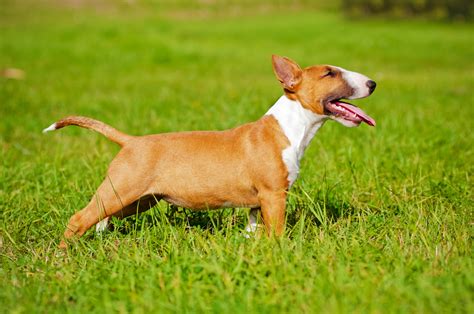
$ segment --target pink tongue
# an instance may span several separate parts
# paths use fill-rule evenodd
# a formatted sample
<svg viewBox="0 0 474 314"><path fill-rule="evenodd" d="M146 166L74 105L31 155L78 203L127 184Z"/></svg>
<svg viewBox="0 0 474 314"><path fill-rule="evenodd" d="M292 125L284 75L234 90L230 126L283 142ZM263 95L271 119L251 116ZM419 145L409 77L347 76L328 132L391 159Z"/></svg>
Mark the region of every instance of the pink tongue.
<svg viewBox="0 0 474 314"><path fill-rule="evenodd" d="M363 111L359 108L350 104L343 102L337 102L337 106L338 105L351 112L359 116L363 121L372 126L375 126L376 124L375 120L369 116Z"/></svg>

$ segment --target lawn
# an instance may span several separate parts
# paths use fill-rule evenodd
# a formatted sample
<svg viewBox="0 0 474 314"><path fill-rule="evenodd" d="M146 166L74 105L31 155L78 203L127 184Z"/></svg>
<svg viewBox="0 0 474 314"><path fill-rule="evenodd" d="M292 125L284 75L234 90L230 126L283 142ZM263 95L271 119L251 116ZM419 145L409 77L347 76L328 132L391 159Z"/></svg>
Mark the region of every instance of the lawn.
<svg viewBox="0 0 474 314"><path fill-rule="evenodd" d="M226 313L315 313L474 313L473 214L474 133L473 129L474 45L472 24L447 24L422 21L348 20L334 10L321 11L303 6L287 10L279 6L224 11L187 10L178 5L134 4L83 6L60 5L54 1L26 2L3 0L0 9L0 68L13 67L24 70L26 77L21 80L0 78L0 266L0 308L7 313L207 312ZM260 118L282 93L272 71L270 57L272 53L289 56L304 66L321 63L333 64L366 74L378 82L377 91L368 99L353 101L378 121L376 127L347 128L329 121L315 137L302 162L301 176L289 192L286 235L280 239L244 238L241 233L247 221L247 208L195 213L162 203L140 216L116 222L116 229L98 236L91 230L65 253L56 248L69 217L89 201L119 147L96 133L73 127L44 135L41 130L65 115L76 114L94 117L134 135L186 130L225 129Z"/></svg>

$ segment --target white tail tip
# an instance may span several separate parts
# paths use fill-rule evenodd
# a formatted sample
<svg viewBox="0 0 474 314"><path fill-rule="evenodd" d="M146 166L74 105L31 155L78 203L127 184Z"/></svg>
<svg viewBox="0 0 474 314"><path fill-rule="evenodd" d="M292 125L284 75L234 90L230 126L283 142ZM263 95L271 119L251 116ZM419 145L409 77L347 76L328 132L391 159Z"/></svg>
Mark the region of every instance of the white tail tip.
<svg viewBox="0 0 474 314"><path fill-rule="evenodd" d="M44 133L56 130L56 123L54 123L48 127L44 129L43 130L42 132Z"/></svg>

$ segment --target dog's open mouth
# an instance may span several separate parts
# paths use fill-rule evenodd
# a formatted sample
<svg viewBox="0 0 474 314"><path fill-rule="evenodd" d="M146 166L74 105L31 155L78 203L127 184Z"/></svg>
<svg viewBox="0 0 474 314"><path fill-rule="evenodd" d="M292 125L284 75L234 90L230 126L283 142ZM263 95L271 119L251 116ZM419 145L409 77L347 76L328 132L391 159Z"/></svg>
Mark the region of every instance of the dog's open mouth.
<svg viewBox="0 0 474 314"><path fill-rule="evenodd" d="M325 107L331 114L337 118L341 118L349 121L353 123L358 125L362 122L364 122L371 126L375 126L376 124L375 120L368 115L361 109L353 105L342 101L338 99L336 100L328 101Z"/></svg>

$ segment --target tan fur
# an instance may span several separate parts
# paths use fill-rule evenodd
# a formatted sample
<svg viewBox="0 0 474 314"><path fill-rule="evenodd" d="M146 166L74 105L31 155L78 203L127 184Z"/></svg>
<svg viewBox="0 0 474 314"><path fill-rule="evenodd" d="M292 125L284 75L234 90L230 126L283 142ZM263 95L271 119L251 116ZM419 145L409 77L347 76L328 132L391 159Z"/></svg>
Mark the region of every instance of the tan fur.
<svg viewBox="0 0 474 314"><path fill-rule="evenodd" d="M73 125L82 127L94 130L102 134L108 138L112 141L122 146L129 140L132 136L125 134L106 124L100 121L86 117L78 116L70 116L57 121L55 127L56 129L60 129L66 126Z"/></svg>
<svg viewBox="0 0 474 314"><path fill-rule="evenodd" d="M324 114L324 102L331 98L337 98L343 95L351 95L351 89L342 77L341 70L327 65L311 66L302 70L295 62L288 58L274 55L272 59L275 74L282 85L286 96L290 99L297 100L306 108L320 115ZM325 75L330 72L334 75Z"/></svg>
<svg viewBox="0 0 474 314"><path fill-rule="evenodd" d="M257 121L224 131L204 131L173 133L143 136L129 136L99 121L83 117L69 117L56 122L56 129L69 125L75 125L96 130L123 147L110 165L105 179L88 205L83 209L71 217L64 235L65 239L81 235L100 220L112 216L123 217L147 209L162 199L179 206L200 210L224 207L242 207L261 208L264 223L268 234L282 235L284 228L286 195L288 187L288 171L282 159L282 151L289 146L289 142L278 123L273 116L265 116ZM336 93L345 92L348 86L337 74L337 69L330 69L326 66L315 66L302 69L290 59L273 56L273 65L275 73L289 98L299 100L304 107L318 114L323 114L323 102ZM335 77L324 76L328 70L336 71ZM66 242L62 241L60 247L66 247Z"/></svg>

